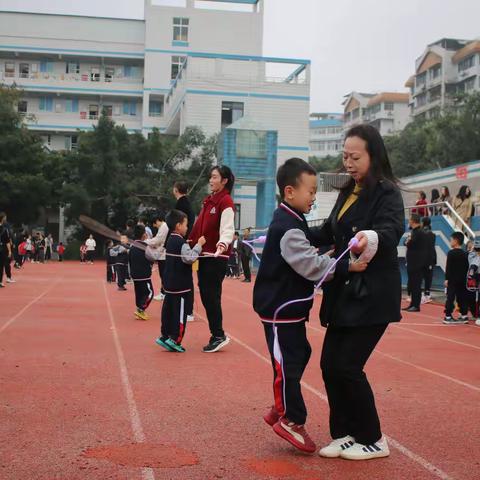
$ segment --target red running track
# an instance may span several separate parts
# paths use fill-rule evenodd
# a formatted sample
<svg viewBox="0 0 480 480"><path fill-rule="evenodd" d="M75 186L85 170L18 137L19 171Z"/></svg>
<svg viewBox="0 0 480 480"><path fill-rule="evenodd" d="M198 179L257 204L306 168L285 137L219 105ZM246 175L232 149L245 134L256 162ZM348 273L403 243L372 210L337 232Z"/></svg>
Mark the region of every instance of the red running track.
<svg viewBox="0 0 480 480"><path fill-rule="evenodd" d="M225 350L213 355L200 352L209 336L202 305L196 297L197 321L188 324L183 355L164 352L154 342L159 330L160 302L154 302L148 311L152 319L145 323L134 319L133 291L121 292L104 281L104 264L86 265L69 263L29 264L16 275L18 282L0 291L0 480L153 479L314 479L343 480L478 479L480 475L480 327L471 326L445 326L441 324L442 307L434 305L425 306L420 314L408 314L401 324L389 327L366 369L376 394L384 432L388 435L392 454L389 458L358 463L303 455L278 438L260 417L271 403L271 372L261 325L251 307L252 284L225 279L223 302L226 329L233 340ZM317 320L319 302L317 298L308 331L314 352L304 379L304 391L309 411L308 430L319 446L328 442L328 410L318 364L324 331Z"/></svg>

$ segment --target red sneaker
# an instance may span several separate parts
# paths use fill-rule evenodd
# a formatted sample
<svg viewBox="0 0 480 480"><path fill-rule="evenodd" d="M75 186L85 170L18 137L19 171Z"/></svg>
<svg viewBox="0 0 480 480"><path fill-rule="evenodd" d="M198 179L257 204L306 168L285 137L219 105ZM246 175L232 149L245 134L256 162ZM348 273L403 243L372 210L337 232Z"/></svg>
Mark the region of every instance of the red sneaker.
<svg viewBox="0 0 480 480"><path fill-rule="evenodd" d="M263 416L264 421L269 425L273 427L278 421L280 418L280 416L278 412L275 407L276 406L272 406L270 410Z"/></svg>
<svg viewBox="0 0 480 480"><path fill-rule="evenodd" d="M281 437L303 452L312 453L316 452L316 446L306 431L303 425L298 425L283 417L273 426L273 430Z"/></svg>

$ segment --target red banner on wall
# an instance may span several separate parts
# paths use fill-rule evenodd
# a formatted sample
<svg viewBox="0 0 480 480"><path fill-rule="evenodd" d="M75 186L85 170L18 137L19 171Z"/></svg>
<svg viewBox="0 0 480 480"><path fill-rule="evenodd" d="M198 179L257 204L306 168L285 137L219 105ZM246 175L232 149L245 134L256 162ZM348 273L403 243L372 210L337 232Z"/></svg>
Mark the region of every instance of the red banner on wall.
<svg viewBox="0 0 480 480"><path fill-rule="evenodd" d="M456 178L460 180L464 180L468 178L468 167L464 166L462 166L456 168Z"/></svg>

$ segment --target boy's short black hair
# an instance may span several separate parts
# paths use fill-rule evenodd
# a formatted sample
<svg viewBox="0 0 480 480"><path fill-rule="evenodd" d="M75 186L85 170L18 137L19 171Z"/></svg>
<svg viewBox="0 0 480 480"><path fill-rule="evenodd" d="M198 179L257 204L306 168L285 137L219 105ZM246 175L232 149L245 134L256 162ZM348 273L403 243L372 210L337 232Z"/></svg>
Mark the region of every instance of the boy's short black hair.
<svg viewBox="0 0 480 480"><path fill-rule="evenodd" d="M183 212L179 210L173 209L167 214L166 218L166 222L170 232L173 232L175 229L177 224L181 223L186 219L188 218L186 214Z"/></svg>
<svg viewBox="0 0 480 480"><path fill-rule="evenodd" d="M128 219L126 223L126 226L129 228L133 228L133 227L135 223L133 219Z"/></svg>
<svg viewBox="0 0 480 480"><path fill-rule="evenodd" d="M187 182L183 181L184 180L179 180L174 183L174 186L180 194L185 195L188 193L188 186Z"/></svg>
<svg viewBox="0 0 480 480"><path fill-rule="evenodd" d="M451 236L452 239L457 241L457 243L461 246L463 245L465 237L463 233L461 232L453 232Z"/></svg>
<svg viewBox="0 0 480 480"><path fill-rule="evenodd" d="M145 233L145 226L143 225L138 224L136 225L135 225L133 234L134 236L134 240L141 240L143 236Z"/></svg>
<svg viewBox="0 0 480 480"><path fill-rule="evenodd" d="M165 215L162 213L157 213L153 215L152 219L152 223L155 223L157 220L162 222L165 221Z"/></svg>
<svg viewBox="0 0 480 480"><path fill-rule="evenodd" d="M428 217L423 217L422 220L422 225L425 227L430 227L431 225L431 219Z"/></svg>
<svg viewBox="0 0 480 480"><path fill-rule="evenodd" d="M309 175L316 175L315 169L307 162L299 158L294 157L289 159L278 169L276 179L281 198L284 199L284 191L287 186L291 186L296 187L302 173L305 173Z"/></svg>
<svg viewBox="0 0 480 480"><path fill-rule="evenodd" d="M237 230L236 232L235 230L234 235L239 236L239 232Z"/></svg>
<svg viewBox="0 0 480 480"><path fill-rule="evenodd" d="M148 220L147 219L145 216L140 216L138 220L138 222L140 222L144 224L145 225L147 225Z"/></svg>
<svg viewBox="0 0 480 480"><path fill-rule="evenodd" d="M422 223L421 222L421 216L416 213L412 213L410 216L410 220L415 223L418 224Z"/></svg>

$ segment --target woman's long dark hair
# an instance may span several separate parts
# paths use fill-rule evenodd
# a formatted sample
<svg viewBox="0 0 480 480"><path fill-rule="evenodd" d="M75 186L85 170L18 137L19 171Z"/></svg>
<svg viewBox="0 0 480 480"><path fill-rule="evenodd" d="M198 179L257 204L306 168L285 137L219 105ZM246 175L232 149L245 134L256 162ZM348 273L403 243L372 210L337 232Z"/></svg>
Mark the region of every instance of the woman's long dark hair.
<svg viewBox="0 0 480 480"><path fill-rule="evenodd" d="M465 185L462 185L460 189L458 195L457 193L457 198L461 199L463 201L471 196L471 191L469 186ZM469 190L468 195L467 193L467 189Z"/></svg>
<svg viewBox="0 0 480 480"><path fill-rule="evenodd" d="M447 186L443 186L442 189L445 193L440 196L442 197L440 197L442 201L445 201L446 198L450 197L450 195L449 188Z"/></svg>
<svg viewBox="0 0 480 480"><path fill-rule="evenodd" d="M434 202L439 200L440 198L440 193L438 189L432 189L431 192L431 203L435 203Z"/></svg>
<svg viewBox="0 0 480 480"><path fill-rule="evenodd" d="M353 137L358 137L366 142L366 148L369 154L371 163L369 171L363 182L362 193L368 194L377 183L381 181L385 181L395 185L400 183L393 173L386 148L383 140L378 130L372 126L367 124L361 124L350 129L346 134L345 139ZM354 188L355 182L352 177L341 189L342 192L350 193Z"/></svg>
<svg viewBox="0 0 480 480"><path fill-rule="evenodd" d="M222 179L227 179L227 183L225 184L225 188L230 194L233 189L235 181L235 177L234 177L233 173L229 167L224 165L217 165L213 167L212 167L210 171L210 175L213 171L217 170L220 175Z"/></svg>

